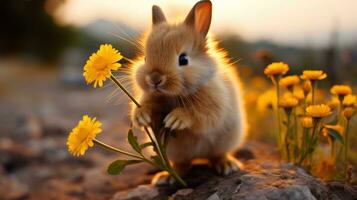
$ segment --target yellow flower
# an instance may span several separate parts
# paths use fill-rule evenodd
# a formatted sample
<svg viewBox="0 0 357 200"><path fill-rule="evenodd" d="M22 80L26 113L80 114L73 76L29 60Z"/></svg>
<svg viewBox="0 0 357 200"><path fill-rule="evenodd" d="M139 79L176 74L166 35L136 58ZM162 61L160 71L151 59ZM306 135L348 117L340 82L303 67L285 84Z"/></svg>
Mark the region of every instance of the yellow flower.
<svg viewBox="0 0 357 200"><path fill-rule="evenodd" d="M331 100L327 103L330 108L333 109L339 106L340 103L337 97L333 96Z"/></svg>
<svg viewBox="0 0 357 200"><path fill-rule="evenodd" d="M346 95L343 100L343 105L345 106L352 107L357 106L357 100L355 95L354 95L348 94L350 95Z"/></svg>
<svg viewBox="0 0 357 200"><path fill-rule="evenodd" d="M307 95L312 89L311 82L309 80L305 80L307 81L304 81L303 85L303 89L306 96L307 96Z"/></svg>
<svg viewBox="0 0 357 200"><path fill-rule="evenodd" d="M268 76L282 75L286 74L289 69L288 65L282 62L275 62L269 65L265 68L264 73Z"/></svg>
<svg viewBox="0 0 357 200"><path fill-rule="evenodd" d="M305 95L303 89L300 87L295 87L293 91L293 96L299 100L303 100L305 97Z"/></svg>
<svg viewBox="0 0 357 200"><path fill-rule="evenodd" d="M84 67L84 71L83 76L84 76L87 83L88 84L94 82L94 86L95 88L98 84L100 88L101 87L103 86L103 82L112 75L111 70L116 70L122 65L116 62L120 61L123 57L118 50L114 49L110 44L105 44L100 46L99 50L95 53L92 54Z"/></svg>
<svg viewBox="0 0 357 200"><path fill-rule="evenodd" d="M94 118L92 119L86 115L84 115L82 120L79 122L75 128L73 128L67 140L68 151L73 155L76 156L84 155L85 151L89 148L87 147L92 147L94 143L93 142L97 134L98 134L102 131L100 127L102 124Z"/></svg>
<svg viewBox="0 0 357 200"><path fill-rule="evenodd" d="M313 119L310 117L303 117L301 120L301 124L303 128L312 128L313 126Z"/></svg>
<svg viewBox="0 0 357 200"><path fill-rule="evenodd" d="M301 76L302 79L311 80L315 81L316 80L321 80L326 78L328 76L321 70L304 70L302 75Z"/></svg>
<svg viewBox="0 0 357 200"><path fill-rule="evenodd" d="M343 110L343 115L348 119L349 119L355 114L356 110L356 109L352 107L348 107Z"/></svg>
<svg viewBox="0 0 357 200"><path fill-rule="evenodd" d="M352 90L350 86L346 85L334 85L331 89L330 91L332 94L344 96L350 94L352 94Z"/></svg>
<svg viewBox="0 0 357 200"><path fill-rule="evenodd" d="M284 99L283 97L279 104L280 107L286 108L290 108L294 107L298 105L298 100L294 97L285 95Z"/></svg>
<svg viewBox="0 0 357 200"><path fill-rule="evenodd" d="M319 104L321 105L311 105L306 108L306 113L310 116L314 118L321 118L329 116L331 113L331 108L328 106L324 104Z"/></svg>
<svg viewBox="0 0 357 200"><path fill-rule="evenodd" d="M300 80L298 76L296 75L290 75L292 76L287 76L281 79L279 83L282 86L287 88L291 87L300 83Z"/></svg>
<svg viewBox="0 0 357 200"><path fill-rule="evenodd" d="M273 110L276 106L277 98L276 91L274 89L270 89L266 91L263 94L258 97L257 102L257 109L262 112L265 112L267 108L273 108Z"/></svg>

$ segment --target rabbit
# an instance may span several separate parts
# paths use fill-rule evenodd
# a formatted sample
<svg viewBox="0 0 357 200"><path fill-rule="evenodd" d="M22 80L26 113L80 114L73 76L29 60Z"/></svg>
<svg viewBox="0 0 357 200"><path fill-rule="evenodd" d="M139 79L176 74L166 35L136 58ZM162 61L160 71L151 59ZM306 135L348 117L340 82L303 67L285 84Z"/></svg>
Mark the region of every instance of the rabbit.
<svg viewBox="0 0 357 200"><path fill-rule="evenodd" d="M178 24L168 24L162 10L156 4L152 8L152 27L144 39L144 56L135 63L132 68L132 78L135 88L135 95L141 105L140 107L133 106L131 113L131 120L136 127L152 126L157 131L163 127L175 133L175 137L170 137L167 147L167 155L174 168L179 175L184 176L190 168L192 161L196 159L207 159L219 174L227 175L240 169L240 163L230 154L243 145L247 130L246 116L243 103L241 83L234 67L229 63L223 50L219 50L207 34L211 23L212 5L209 0L202 0L195 4L183 22ZM158 173L152 182L157 185L171 183L173 179L164 173Z"/></svg>

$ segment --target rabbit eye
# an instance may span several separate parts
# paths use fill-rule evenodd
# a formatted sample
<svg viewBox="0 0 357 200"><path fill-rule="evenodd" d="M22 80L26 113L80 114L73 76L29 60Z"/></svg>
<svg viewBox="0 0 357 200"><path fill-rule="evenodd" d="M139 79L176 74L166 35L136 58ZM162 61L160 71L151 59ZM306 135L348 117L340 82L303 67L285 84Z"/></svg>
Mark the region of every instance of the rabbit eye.
<svg viewBox="0 0 357 200"><path fill-rule="evenodd" d="M183 66L188 65L188 57L186 53L181 53L183 54L180 54L178 59L179 65L179 66Z"/></svg>

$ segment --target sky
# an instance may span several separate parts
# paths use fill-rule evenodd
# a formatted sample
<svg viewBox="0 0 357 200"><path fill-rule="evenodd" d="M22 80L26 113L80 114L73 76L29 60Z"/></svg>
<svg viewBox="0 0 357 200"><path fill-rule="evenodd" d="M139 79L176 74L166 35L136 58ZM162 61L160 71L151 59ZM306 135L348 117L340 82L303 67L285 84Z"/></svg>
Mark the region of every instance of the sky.
<svg viewBox="0 0 357 200"><path fill-rule="evenodd" d="M333 30L338 29L339 33L339 41L340 45L346 45L357 41L357 0L212 0L213 6L213 15L211 27L212 34L228 33L234 33L239 35L248 41L269 40L282 44L301 46L314 46L319 47L328 45ZM176 21L179 19L183 19L190 9L195 4L196 0L67 0L65 4L58 9L55 14L61 23L84 26L98 19L105 19L116 22L124 23L137 30L144 30L151 25L151 9L152 5L159 5L164 11L169 21Z"/></svg>

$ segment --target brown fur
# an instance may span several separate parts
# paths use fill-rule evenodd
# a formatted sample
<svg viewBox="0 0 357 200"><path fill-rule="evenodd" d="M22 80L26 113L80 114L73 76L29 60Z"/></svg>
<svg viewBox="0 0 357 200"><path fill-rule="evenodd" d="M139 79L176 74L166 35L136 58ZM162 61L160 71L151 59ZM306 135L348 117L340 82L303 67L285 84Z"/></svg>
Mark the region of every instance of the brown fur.
<svg viewBox="0 0 357 200"><path fill-rule="evenodd" d="M186 171L187 167L192 160L198 158L206 158L222 166L235 165L227 155L238 148L244 139L247 128L241 94L242 90L237 75L232 66L228 64L223 51L216 50L215 43L210 41L206 35L209 27L211 14L210 1L202 1L197 3L184 22L180 24L172 25L167 23L160 8L153 6L153 26L151 31L145 39L145 61L141 60L133 65L133 81L137 87L136 96L142 106L140 108L132 107L132 119L135 125L140 126L151 124L156 130L166 126L170 128L174 127L175 137L170 138L167 151L170 159L179 171ZM162 74L163 83L157 91L150 83L150 75L155 72ZM189 58L189 64L185 66L178 66L178 56L185 51ZM176 121L170 125L169 121Z"/></svg>

